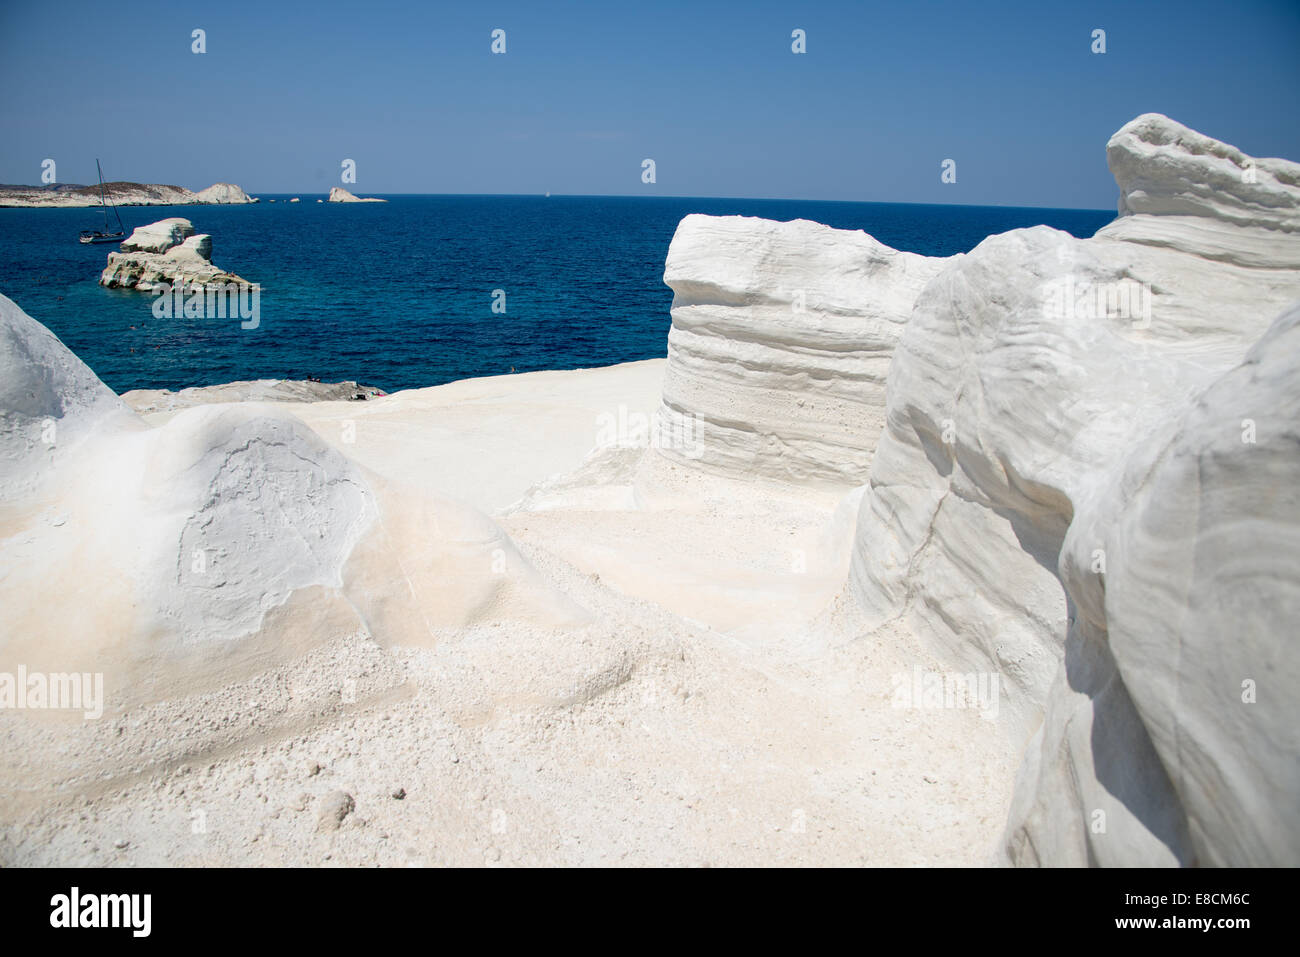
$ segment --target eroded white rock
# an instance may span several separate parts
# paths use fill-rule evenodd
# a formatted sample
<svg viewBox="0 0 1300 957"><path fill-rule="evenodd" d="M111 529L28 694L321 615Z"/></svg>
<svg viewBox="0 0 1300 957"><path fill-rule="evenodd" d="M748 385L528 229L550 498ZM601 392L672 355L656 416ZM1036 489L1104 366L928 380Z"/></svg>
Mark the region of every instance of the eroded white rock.
<svg viewBox="0 0 1300 957"><path fill-rule="evenodd" d="M884 388L892 352L918 293L946 261L893 250L860 231L839 230L807 221L779 223L748 217L690 215L681 221L668 252L664 281L675 290L660 427L666 439L658 443L665 455L692 465L750 477L850 487L864 482L883 420Z"/></svg>
<svg viewBox="0 0 1300 957"><path fill-rule="evenodd" d="M163 253L195 234L194 226L187 218L173 217L135 228L129 237L120 244L120 251L127 252Z"/></svg>
<svg viewBox="0 0 1300 957"><path fill-rule="evenodd" d="M161 285L184 285L186 289L228 285L247 286L252 284L236 275L225 271L211 263L212 241L209 234L195 234L189 219L172 218L137 228L128 239L121 244L121 251L108 254L106 266L101 275L100 284L109 288L132 288L142 291L150 291Z"/></svg>
<svg viewBox="0 0 1300 957"><path fill-rule="evenodd" d="M13 301L0 294L0 496L8 502L39 486L42 474L60 462L85 439L102 431L139 427L131 410L58 340L49 330L22 311Z"/></svg>
<svg viewBox="0 0 1300 957"><path fill-rule="evenodd" d="M1284 214L1271 221L1258 210L1241 219L1241 197L1217 197L1190 183L1196 163L1211 169L1231 151L1162 117L1144 117L1116 135L1110 150L1129 214L1088 241L1042 227L993 236L947 265L918 298L890 366L886 422L859 515L849 589L870 628L899 618L958 671L998 674L1007 690L1007 731L1030 742L1007 829L1006 851L1014 863L1089 864L1253 863L1300 859L1288 820L1296 789L1287 771L1281 786L1263 779L1263 766L1238 758L1270 738L1294 757L1295 698L1270 713L1226 708L1250 673L1278 673L1275 616L1288 614L1295 578L1288 534L1237 579L1228 569L1253 548L1249 517L1285 516L1293 503L1238 473L1251 460L1244 449L1219 469L1167 461L1169 494L1184 500L1187 512L1152 523L1146 491L1125 476L1166 449L1189 408L1243 361L1278 314L1300 297L1300 248ZM1198 604L1233 606L1242 587L1269 611L1238 618L1229 676L1208 634L1188 661ZM1262 405L1286 410L1293 399L1285 389L1249 398L1223 386L1215 438L1207 421L1182 440L1192 448L1240 437L1241 421ZM1231 828L1207 807L1229 767L1241 819ZM1244 519L1212 525L1196 495L1226 496ZM1266 206L1289 209L1300 192L1281 175ZM1260 458L1265 475L1285 472L1267 453ZM1116 561L1128 549L1142 552L1142 562ZM1211 672L1228 684L1208 687ZM1148 521L1146 541L1134 531ZM1200 554L1205 567L1185 565Z"/></svg>
<svg viewBox="0 0 1300 957"><path fill-rule="evenodd" d="M439 629L518 617L547 627L583 621L586 613L542 579L499 527L477 510L363 470L281 406L253 403L206 405L182 410L160 427L148 428L49 332L6 299L0 298L0 340L7 384L0 393L0 445L7 539L0 556L0 671L98 672L112 690L109 712L232 679L340 636L363 633L384 644L429 644ZM43 439L47 419L53 421L54 455Z"/></svg>
<svg viewBox="0 0 1300 957"><path fill-rule="evenodd" d="M195 196L194 202L202 204L247 204L256 201L238 186L228 183L217 183L198 192Z"/></svg>
<svg viewBox="0 0 1300 957"><path fill-rule="evenodd" d="M1281 159L1251 157L1235 147L1210 138L1160 114L1142 114L1119 130L1107 145L1108 164L1120 187L1119 218L1099 232L1097 236L1178 249L1212 260L1225 260L1248 266L1300 268L1300 163Z"/></svg>

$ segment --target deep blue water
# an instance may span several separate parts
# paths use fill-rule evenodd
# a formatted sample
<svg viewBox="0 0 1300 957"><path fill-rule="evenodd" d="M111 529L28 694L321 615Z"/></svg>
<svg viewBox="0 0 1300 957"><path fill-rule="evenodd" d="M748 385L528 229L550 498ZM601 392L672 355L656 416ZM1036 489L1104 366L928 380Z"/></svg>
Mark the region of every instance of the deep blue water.
<svg viewBox="0 0 1300 957"><path fill-rule="evenodd" d="M678 221L687 213L738 214L781 220L805 218L840 228L862 229L893 247L934 256L968 251L990 234L1043 223L1088 238L1115 214L1099 211L727 199L495 196L389 196L389 204L317 204L315 195L302 194L301 204L273 194L250 206L128 207L120 211L128 230L170 216L184 216L213 238L214 263L262 286L259 328L250 331L231 319L154 319L150 294L103 289L96 283L112 245L80 246L75 237L82 228L99 228L97 210L0 209L0 290L49 328L113 389L172 388L258 378L354 379L392 391L505 372L598 366L665 355L672 293L662 282L665 255ZM506 314L492 313L493 289L506 292Z"/></svg>

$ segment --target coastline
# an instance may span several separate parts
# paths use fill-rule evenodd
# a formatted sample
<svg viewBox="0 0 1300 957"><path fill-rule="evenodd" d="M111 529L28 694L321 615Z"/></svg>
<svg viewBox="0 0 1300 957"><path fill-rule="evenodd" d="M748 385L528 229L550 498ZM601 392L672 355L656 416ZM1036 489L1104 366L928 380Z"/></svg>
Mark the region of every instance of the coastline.
<svg viewBox="0 0 1300 957"><path fill-rule="evenodd" d="M258 199L247 195L240 187L227 183L218 183L197 192L173 185L115 182L104 184L103 188L111 205L118 207L188 205L247 205L257 203ZM59 185L42 187L15 185L0 185L0 208L98 208L102 206L100 186Z"/></svg>
<svg viewBox="0 0 1300 957"><path fill-rule="evenodd" d="M0 864L689 865L1256 865L1300 860L1297 702L1283 694L1253 695L1300 681L1300 658L1291 653L1300 464L1290 423L1300 419L1300 163L1254 159L1156 113L1129 121L1107 143L1122 215L1089 239L1041 224L990 235L968 252L922 256L829 224L690 213L676 223L662 275L672 294L665 357L589 368L475 377L372 397L352 382L246 381L174 391L115 393L48 328L0 295L4 551L0 553L0 675L87 674L111 692L79 716L41 696L0 713ZM465 340L504 328L488 306L487 288ZM1188 200L1186 182L1221 184Z"/></svg>

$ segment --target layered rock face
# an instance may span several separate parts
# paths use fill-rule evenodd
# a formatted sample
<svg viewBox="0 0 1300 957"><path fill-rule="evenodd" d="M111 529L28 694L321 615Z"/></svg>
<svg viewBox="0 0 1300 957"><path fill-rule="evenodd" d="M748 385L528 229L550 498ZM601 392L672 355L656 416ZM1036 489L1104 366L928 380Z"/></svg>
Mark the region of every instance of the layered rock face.
<svg viewBox="0 0 1300 957"><path fill-rule="evenodd" d="M845 231L806 221L779 223L752 218L690 215L679 224L667 257L664 280L674 291L663 402L658 425L664 438L658 445L667 456L731 474L798 483L853 486L864 483L883 420L886 377L892 352L918 293L947 261L893 250L860 231Z"/></svg>
<svg viewBox="0 0 1300 957"><path fill-rule="evenodd" d="M1237 148L1198 133L1157 114L1146 114L1127 124L1112 137L1107 148L1108 162L1120 188L1119 218L1097 235L1186 251L1207 259L1227 261L1254 267L1300 268L1295 239L1300 231L1300 164L1280 159L1250 157Z"/></svg>
<svg viewBox="0 0 1300 957"><path fill-rule="evenodd" d="M387 202L386 200L375 198L362 198L356 196L346 189L339 187L332 187L327 202L349 203L362 202Z"/></svg>
<svg viewBox="0 0 1300 957"><path fill-rule="evenodd" d="M1294 479L1298 456L1294 408L1300 365L1286 319L1264 336L1276 317L1300 297L1300 238L1291 227L1298 198L1295 163L1251 160L1166 118L1148 114L1116 133L1108 153L1124 194L1120 220L1086 241L1043 227L997 235L949 263L917 299L891 366L886 421L860 512L848 591L871 625L902 618L958 669L1001 674L1008 689L1013 731L1030 739L1005 840L1015 864L1300 863L1300 834L1294 826L1298 701L1288 690L1296 659L1284 649L1297 589ZM1226 164L1267 170L1246 191L1230 187ZM1245 681L1257 683L1260 704L1243 704Z"/></svg>
<svg viewBox="0 0 1300 957"><path fill-rule="evenodd" d="M1300 858L1294 806L1300 789L1300 724L1293 688L1300 675L1294 632L1300 598L1300 310L1295 307L1276 320L1236 367L1203 388L1140 443L1112 474L1109 488L1077 511L1062 550L1061 575L1075 607L1063 669L1050 696L1043 729L1030 746L1012 814L1008 851L1016 861L1128 863L1170 861L1219 866L1294 865ZM1103 572L1094 572L1098 552L1106 558ZM1107 830L1093 830L1098 809Z"/></svg>
<svg viewBox="0 0 1300 957"><path fill-rule="evenodd" d="M1299 864L1300 700L1289 691L1300 663L1290 638L1299 592L1300 353L1295 345L1300 290L1300 164L1251 156L1153 113L1123 126L1108 143L1108 161L1121 190L1118 219L1087 240L1041 226L990 237L969 254L936 261L891 250L868 237L812 224L691 216L677 230L664 274L675 295L657 453L677 465L804 486L864 484L844 602L860 631L903 625L958 674L997 675L1005 694L1000 725L1025 751L1001 848L1016 864Z"/></svg>
<svg viewBox="0 0 1300 957"><path fill-rule="evenodd" d="M252 284L238 276L220 269L211 262L211 235L196 234L191 221L181 218L171 218L137 228L120 246L121 251L108 254L107 264L101 275L100 284L109 288L132 288L142 291L150 291L160 284L183 285L186 289L228 285L245 286Z"/></svg>

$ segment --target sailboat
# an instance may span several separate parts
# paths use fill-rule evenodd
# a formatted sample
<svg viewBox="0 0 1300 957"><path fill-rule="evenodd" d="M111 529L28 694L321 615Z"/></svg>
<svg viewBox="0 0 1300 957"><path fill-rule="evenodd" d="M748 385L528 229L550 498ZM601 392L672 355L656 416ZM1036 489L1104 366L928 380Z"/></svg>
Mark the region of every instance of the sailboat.
<svg viewBox="0 0 1300 957"><path fill-rule="evenodd" d="M104 227L103 231L85 230L80 231L79 241L83 244L104 243L121 243L126 237L125 230L116 207L106 197L102 172L98 158L96 162L99 181L101 200L101 208L104 214ZM118 224L118 231L109 233L108 209L111 205Z"/></svg>

